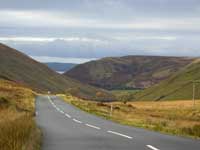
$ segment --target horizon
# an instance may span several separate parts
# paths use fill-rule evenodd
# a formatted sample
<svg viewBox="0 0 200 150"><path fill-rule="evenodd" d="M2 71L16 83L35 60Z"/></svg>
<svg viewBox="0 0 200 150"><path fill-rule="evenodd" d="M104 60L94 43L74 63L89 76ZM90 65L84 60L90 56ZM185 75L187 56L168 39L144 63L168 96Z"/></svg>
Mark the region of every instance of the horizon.
<svg viewBox="0 0 200 150"><path fill-rule="evenodd" d="M100 0L81 0L67 1L61 0L57 3L48 1L48 6L46 0L42 1L36 0L27 1L23 0L23 5L20 5L19 0L14 1L8 0L2 2L0 8L0 15L2 19L0 21L0 27L1 33L0 38L0 42L19 50L41 62L53 62L51 61L61 62L82 63L95 59L99 59L105 57L120 57L130 55L165 56L196 57L200 57L200 46L198 41L200 38L200 1L194 0L161 0L157 1L153 0Z"/></svg>

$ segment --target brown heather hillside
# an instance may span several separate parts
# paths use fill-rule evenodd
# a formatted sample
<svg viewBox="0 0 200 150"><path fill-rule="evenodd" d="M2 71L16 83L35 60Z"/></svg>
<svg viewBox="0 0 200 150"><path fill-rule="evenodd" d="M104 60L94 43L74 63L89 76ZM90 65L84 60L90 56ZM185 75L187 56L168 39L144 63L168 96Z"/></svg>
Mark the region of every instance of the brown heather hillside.
<svg viewBox="0 0 200 150"><path fill-rule="evenodd" d="M0 45L0 79L4 79L14 81L27 86L36 91L41 92L45 92L50 91L53 93L64 93L68 92L78 97L85 99L108 101L113 99L112 94L104 90L99 89L88 85L81 84L80 82L65 76L63 76L55 72L50 69L45 65L34 60L22 53L5 45L1 44Z"/></svg>
<svg viewBox="0 0 200 150"><path fill-rule="evenodd" d="M104 58L96 61L92 61L87 63L78 65L65 73L65 75L85 83L98 87L106 89L117 89L142 88L147 88L161 81L167 79L171 75L192 62L195 58L175 57L171 57L149 56L126 56L124 57L116 57Z"/></svg>

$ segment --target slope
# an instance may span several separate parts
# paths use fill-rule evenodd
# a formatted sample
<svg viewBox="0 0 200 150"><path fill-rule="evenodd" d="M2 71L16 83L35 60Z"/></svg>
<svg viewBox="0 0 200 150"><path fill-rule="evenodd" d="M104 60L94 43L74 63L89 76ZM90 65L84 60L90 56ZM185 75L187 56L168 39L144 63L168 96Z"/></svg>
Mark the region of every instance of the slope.
<svg viewBox="0 0 200 150"><path fill-rule="evenodd" d="M200 60L198 59L192 63L173 75L168 79L162 82L143 91L136 94L135 97L136 99L141 100L185 100L192 99L193 95L193 81L200 81ZM195 98L200 98L200 83L199 83L197 84L196 85Z"/></svg>
<svg viewBox="0 0 200 150"><path fill-rule="evenodd" d="M64 74L82 82L88 84L106 89L132 89L137 88L135 89L145 88L149 87L167 78L172 74L190 63L194 60L193 58L177 57L171 57L149 56L127 56L123 57L116 57L104 58L100 60L88 62L88 63L78 65L73 68Z"/></svg>
<svg viewBox="0 0 200 150"><path fill-rule="evenodd" d="M0 78L1 78L14 81L25 85L31 88L36 91L43 92L52 91L50 92L57 93L61 93L70 92L74 95L87 99L104 100L108 100L112 99L112 95L106 91L104 90L99 89L86 85L81 84L81 83L70 78L65 76L63 76L55 72L50 69L45 65L38 62L34 60L22 53L16 50L6 46L7 45L0 44ZM101 93L102 94L97 94L97 93Z"/></svg>

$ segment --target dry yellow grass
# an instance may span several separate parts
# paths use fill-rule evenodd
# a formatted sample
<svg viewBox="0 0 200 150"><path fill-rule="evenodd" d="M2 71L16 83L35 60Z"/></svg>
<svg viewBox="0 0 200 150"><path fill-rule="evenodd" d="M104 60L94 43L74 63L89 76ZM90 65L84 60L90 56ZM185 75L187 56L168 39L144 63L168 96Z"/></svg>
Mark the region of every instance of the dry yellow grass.
<svg viewBox="0 0 200 150"><path fill-rule="evenodd" d="M193 106L193 102L191 100L185 101L174 101L152 102L129 102L125 104L121 102L105 103L101 103L90 101L86 101L70 96L62 96L67 102L72 104L86 111L112 120L123 124L133 126L145 128L152 130L176 135L193 137L196 138L200 138L200 100L196 101L196 106L194 110ZM110 115L110 107L111 103L113 106L113 112L111 117Z"/></svg>
<svg viewBox="0 0 200 150"><path fill-rule="evenodd" d="M9 81L1 80L0 81L0 135L0 149L3 150L35 150L40 148L40 132L35 123L34 116L33 118L35 106L34 103L34 92L29 89Z"/></svg>

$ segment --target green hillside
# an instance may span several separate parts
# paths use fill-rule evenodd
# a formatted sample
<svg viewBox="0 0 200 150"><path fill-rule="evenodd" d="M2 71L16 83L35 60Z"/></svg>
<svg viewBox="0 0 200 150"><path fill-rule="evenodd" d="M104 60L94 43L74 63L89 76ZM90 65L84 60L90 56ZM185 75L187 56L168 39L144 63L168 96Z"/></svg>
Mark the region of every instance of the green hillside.
<svg viewBox="0 0 200 150"><path fill-rule="evenodd" d="M106 91L92 87L88 85L84 85L79 82L72 79L66 76L63 76L55 72L50 69L45 65L34 60L20 52L16 50L6 46L2 44L0 44L0 78L1 78L17 82L21 84L23 84L31 88L36 91L41 92L45 92L50 91L54 93L64 93L69 92L76 96L86 99L101 100L109 100L113 99L112 95Z"/></svg>
<svg viewBox="0 0 200 150"><path fill-rule="evenodd" d="M78 65L73 68L64 74L71 77L84 83L86 83L94 86L99 87L106 89L140 89L147 88L163 80L167 79L170 75L179 70L183 67L191 63L194 59L190 58L180 57L172 57L150 56L127 56L123 57L116 57L104 58L96 61L92 61L87 63Z"/></svg>
<svg viewBox="0 0 200 150"><path fill-rule="evenodd" d="M192 63L173 75L173 76L166 80L141 92L139 92L135 95L135 99L140 100L187 100L192 99L193 89L193 85L192 81L200 81L200 60L198 59ZM195 93L197 94L195 96L198 100L200 97L200 83L198 84L196 84L196 89Z"/></svg>

